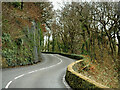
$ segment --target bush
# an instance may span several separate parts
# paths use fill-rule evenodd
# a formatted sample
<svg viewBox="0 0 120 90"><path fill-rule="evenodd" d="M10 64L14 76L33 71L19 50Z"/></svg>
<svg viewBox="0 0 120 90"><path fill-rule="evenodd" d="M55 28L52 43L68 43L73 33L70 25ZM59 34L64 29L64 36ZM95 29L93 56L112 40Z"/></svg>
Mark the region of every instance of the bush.
<svg viewBox="0 0 120 90"><path fill-rule="evenodd" d="M20 8L21 6L21 2L12 2L11 4L16 8Z"/></svg>
<svg viewBox="0 0 120 90"><path fill-rule="evenodd" d="M7 62L5 58L2 58L2 68L7 68L8 66Z"/></svg>
<svg viewBox="0 0 120 90"><path fill-rule="evenodd" d="M33 50L32 49L28 49L27 45L31 43L27 42L26 45L23 45L23 39L21 38L19 38L15 40L14 41L8 33L3 33L2 36L2 41L3 45L2 52L2 57L5 58L1 61L3 61L3 66L2 66L3 68L10 67L18 66L29 65L34 63L33 54L32 55L33 51L32 53Z"/></svg>

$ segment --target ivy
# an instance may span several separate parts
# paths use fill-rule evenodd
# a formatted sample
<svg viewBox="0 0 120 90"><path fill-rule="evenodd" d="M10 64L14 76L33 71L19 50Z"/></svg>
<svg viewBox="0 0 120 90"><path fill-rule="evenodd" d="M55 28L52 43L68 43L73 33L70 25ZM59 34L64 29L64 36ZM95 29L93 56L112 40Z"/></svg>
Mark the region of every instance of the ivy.
<svg viewBox="0 0 120 90"><path fill-rule="evenodd" d="M22 41L26 40L27 41L25 37L25 39L19 38L15 40L12 39L10 34L6 33L3 33L2 36L2 41L3 45L2 52L2 57L4 57L6 61L8 67L11 67L25 65L32 64L34 63L33 59L34 61L33 56L33 51L32 53L33 49L31 48L30 50L29 47L25 46L27 45L31 47L32 47L30 43L30 42L25 43Z"/></svg>

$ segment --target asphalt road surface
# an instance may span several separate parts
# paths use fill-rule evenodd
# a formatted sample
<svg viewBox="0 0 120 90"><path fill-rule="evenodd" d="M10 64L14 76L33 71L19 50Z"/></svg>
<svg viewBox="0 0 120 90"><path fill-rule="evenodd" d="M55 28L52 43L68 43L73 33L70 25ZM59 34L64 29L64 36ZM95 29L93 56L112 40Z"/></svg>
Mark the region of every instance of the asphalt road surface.
<svg viewBox="0 0 120 90"><path fill-rule="evenodd" d="M55 54L42 54L43 56L43 61L40 63L34 65L16 68L4 69L2 71L2 88L66 88L66 86L64 82L63 78L65 74L67 66L75 60L59 55Z"/></svg>

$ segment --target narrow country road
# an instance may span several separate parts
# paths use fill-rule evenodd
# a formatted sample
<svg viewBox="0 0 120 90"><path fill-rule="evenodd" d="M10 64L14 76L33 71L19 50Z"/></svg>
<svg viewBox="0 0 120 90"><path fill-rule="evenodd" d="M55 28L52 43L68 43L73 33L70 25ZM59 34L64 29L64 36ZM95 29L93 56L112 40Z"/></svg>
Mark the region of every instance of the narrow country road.
<svg viewBox="0 0 120 90"><path fill-rule="evenodd" d="M67 66L75 60L59 55L55 54L42 54L43 58L43 61L40 63L34 65L28 66L17 68L3 69L2 72L2 88L66 88L66 86L65 86L63 78L65 74Z"/></svg>

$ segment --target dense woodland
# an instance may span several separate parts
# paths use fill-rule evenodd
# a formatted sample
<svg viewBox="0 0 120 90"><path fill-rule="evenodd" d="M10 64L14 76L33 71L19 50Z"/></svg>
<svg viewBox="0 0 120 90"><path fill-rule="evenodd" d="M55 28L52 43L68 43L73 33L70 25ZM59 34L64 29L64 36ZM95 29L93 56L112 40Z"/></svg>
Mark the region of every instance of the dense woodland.
<svg viewBox="0 0 120 90"><path fill-rule="evenodd" d="M73 2L71 3L64 3L64 8L63 6L61 10L58 10L54 16L54 19L51 25L51 32L47 34L48 38L48 41L46 45L47 45L45 49L47 51L58 52L62 52L76 54L82 54L90 56L92 62L96 62L97 65L104 66L110 70L113 70L109 67L114 67L117 71L118 73L120 70L120 66L119 68L120 62L120 19L119 17L120 13L118 10L118 3L116 2L109 2L83 3ZM52 36L52 40L50 40L50 36Z"/></svg>
<svg viewBox="0 0 120 90"><path fill-rule="evenodd" d="M52 9L53 5L49 2L32 3L28 2L3 2L2 5L2 57L3 65L2 65L4 68L9 67L21 66L26 65L34 64L41 61L41 53L40 53L43 41L44 35L43 37L43 32L47 32L45 30L45 22L48 27L49 27L49 23L51 23L52 17L54 15Z"/></svg>
<svg viewBox="0 0 120 90"><path fill-rule="evenodd" d="M21 65L23 60L25 64L34 63L33 58L35 58L35 59L40 57L40 52L59 52L73 54L81 54L89 56L91 58L91 62L95 63L97 65L104 66L108 68L108 70L112 70L111 73L115 72L120 73L120 66L119 68L120 62L120 12L118 9L118 3L116 2L92 2L88 3L78 2L63 2L64 6L60 8L62 9L54 11L52 3L48 2L31 3L21 2L18 2L14 3L4 3L2 4L3 10L2 20L3 26L2 25L3 31L2 39L3 45L3 58L6 58L7 62L3 59L4 63L8 63L7 67L11 65L16 62L18 63L13 65L13 66L17 65ZM24 58L20 58L22 55L23 57ZM22 59L26 58L25 61ZM118 74L118 79L120 79L119 76ZM35 51L36 49L37 47L37 51ZM36 54L38 54L37 56L36 58ZM23 44L22 42L23 39ZM21 59L21 64L20 62Z"/></svg>

